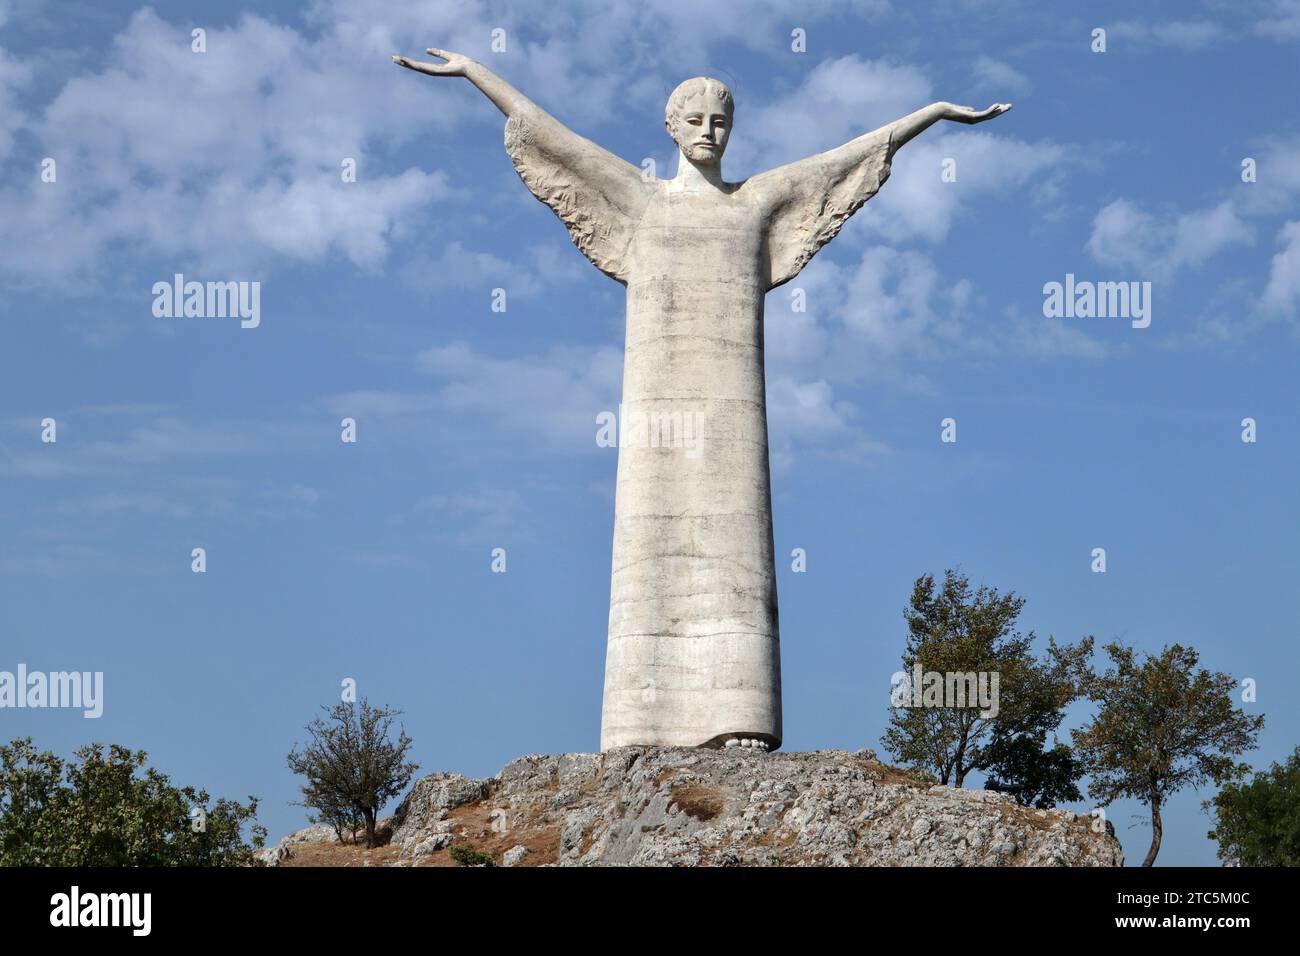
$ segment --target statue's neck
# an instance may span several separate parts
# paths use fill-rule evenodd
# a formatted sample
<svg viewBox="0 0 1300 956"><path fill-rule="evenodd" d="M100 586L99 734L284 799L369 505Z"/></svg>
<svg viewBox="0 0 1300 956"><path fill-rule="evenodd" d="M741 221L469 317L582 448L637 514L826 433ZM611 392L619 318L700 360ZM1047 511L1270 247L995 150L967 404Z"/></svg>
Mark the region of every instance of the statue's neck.
<svg viewBox="0 0 1300 956"><path fill-rule="evenodd" d="M676 175L672 181L674 188L686 191L713 189L720 190L724 188L720 162L711 164L698 164L693 162L679 152L679 163Z"/></svg>

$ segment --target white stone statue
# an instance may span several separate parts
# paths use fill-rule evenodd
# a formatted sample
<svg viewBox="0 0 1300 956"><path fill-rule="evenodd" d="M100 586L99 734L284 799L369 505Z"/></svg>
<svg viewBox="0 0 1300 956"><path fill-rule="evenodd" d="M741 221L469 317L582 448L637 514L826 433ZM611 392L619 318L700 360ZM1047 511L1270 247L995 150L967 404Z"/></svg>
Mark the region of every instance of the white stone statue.
<svg viewBox="0 0 1300 956"><path fill-rule="evenodd" d="M672 92L665 110L665 127L682 153L676 177L660 181L573 132L484 66L456 53L430 48L442 64L392 57L401 66L433 76L466 77L506 115L505 146L526 187L561 218L575 244L597 268L626 287L626 344L621 418L650 422L650 441L621 441L617 472L610 611L601 736L601 750L628 745L778 748L782 739L780 661L764 381L764 295L791 280L887 179L894 151L940 119L977 124L1011 108L1001 103L981 111L944 102L933 104L829 151L732 184L722 178L721 161L731 131L734 104L727 86L704 76L685 81ZM699 444L684 450L680 431Z"/></svg>

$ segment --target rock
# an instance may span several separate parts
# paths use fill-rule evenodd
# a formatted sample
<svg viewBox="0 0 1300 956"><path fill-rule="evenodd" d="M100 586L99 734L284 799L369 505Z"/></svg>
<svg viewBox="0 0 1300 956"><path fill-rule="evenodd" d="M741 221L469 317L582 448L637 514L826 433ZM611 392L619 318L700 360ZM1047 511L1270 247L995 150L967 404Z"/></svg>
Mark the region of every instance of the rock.
<svg viewBox="0 0 1300 956"><path fill-rule="evenodd" d="M1109 828L1094 833L1091 817L1021 808L1009 796L989 791L955 789L916 781L857 752L767 753L756 761L752 747L712 748L622 747L599 754L531 755L510 762L496 778L476 780L441 772L418 781L399 809L393 840L405 862L423 860L456 842L515 866L524 856L541 865L750 866L1122 866L1122 849Z"/></svg>
<svg viewBox="0 0 1300 956"><path fill-rule="evenodd" d="M290 855L286 846L283 841L274 846L261 849L254 851L253 855L255 859L267 866L276 866L280 865L281 861Z"/></svg>
<svg viewBox="0 0 1300 956"><path fill-rule="evenodd" d="M488 781L474 780L455 773L439 772L425 777L417 782L394 814L391 843L405 851L422 842L427 831L432 830L433 824L442 821L450 810L465 804L485 799L488 793Z"/></svg>
<svg viewBox="0 0 1300 956"><path fill-rule="evenodd" d="M423 840L414 846L411 855L414 859L420 859L432 853L450 846L454 838L450 832L438 833Z"/></svg>
<svg viewBox="0 0 1300 956"><path fill-rule="evenodd" d="M509 867L517 865L520 862L529 854L529 850L524 845L518 845L506 851L503 857L503 865Z"/></svg>
<svg viewBox="0 0 1300 956"><path fill-rule="evenodd" d="M283 860L293 857L293 846L314 843L335 843L339 841L332 827L325 824L314 824L284 837L274 846L255 851L254 856L268 866L278 866Z"/></svg>

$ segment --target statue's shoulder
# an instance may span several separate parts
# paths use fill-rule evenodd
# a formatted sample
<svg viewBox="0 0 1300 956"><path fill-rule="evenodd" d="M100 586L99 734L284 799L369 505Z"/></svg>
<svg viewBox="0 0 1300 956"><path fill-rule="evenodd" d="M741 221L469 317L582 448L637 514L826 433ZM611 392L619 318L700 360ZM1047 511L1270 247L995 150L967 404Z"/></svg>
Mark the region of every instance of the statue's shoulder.
<svg viewBox="0 0 1300 956"><path fill-rule="evenodd" d="M733 195L737 198L751 204L765 206L777 203L782 195L788 191L788 182L772 175L776 169L751 176L735 184Z"/></svg>

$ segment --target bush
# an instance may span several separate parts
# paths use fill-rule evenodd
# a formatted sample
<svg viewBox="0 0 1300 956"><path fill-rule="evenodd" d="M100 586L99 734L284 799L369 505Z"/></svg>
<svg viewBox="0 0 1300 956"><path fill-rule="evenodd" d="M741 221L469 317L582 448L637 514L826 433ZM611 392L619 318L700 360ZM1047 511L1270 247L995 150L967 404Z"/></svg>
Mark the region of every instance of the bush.
<svg viewBox="0 0 1300 956"><path fill-rule="evenodd" d="M495 865L491 856L475 850L467 845L459 844L452 846L449 851L451 857L458 865L466 867L491 867Z"/></svg>
<svg viewBox="0 0 1300 956"><path fill-rule="evenodd" d="M1214 814L1216 828L1208 833L1209 838L1218 842L1220 859L1243 866L1267 866L1290 867L1300 866L1300 748L1296 748L1285 764L1274 763L1268 771L1259 773L1249 782L1227 784L1205 807Z"/></svg>
<svg viewBox="0 0 1300 956"><path fill-rule="evenodd" d="M77 761L66 762L50 752L37 752L28 737L0 746L0 866L232 866L256 864L252 852L265 844L266 830L256 823L257 800L251 796L247 805L221 798L213 802L206 790L173 786L167 776L145 765L147 754L116 745L91 744L76 751ZM251 845L241 836L246 823L251 827Z"/></svg>
<svg viewBox="0 0 1300 956"><path fill-rule="evenodd" d="M328 823L342 840L344 830L350 830L355 841L357 829L364 827L367 847L375 846L378 813L387 802L405 789L418 765L404 759L412 741L400 727L397 742L389 741L392 720L401 713L386 708L372 708L364 697L359 706L354 702L339 703L329 713L329 722L316 717L306 728L312 739L301 752L296 746L287 757L289 769L308 778L302 787L303 805L318 812L312 821Z"/></svg>

